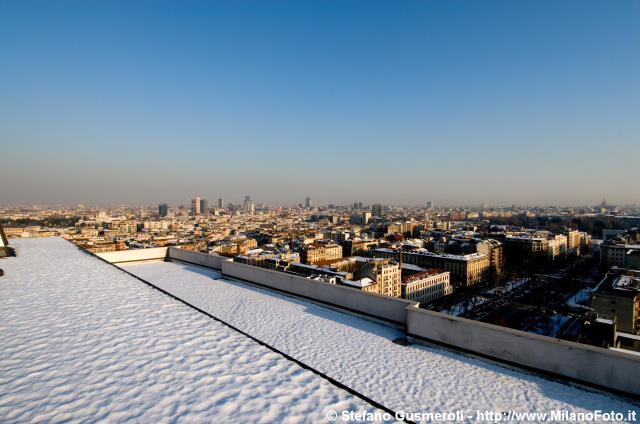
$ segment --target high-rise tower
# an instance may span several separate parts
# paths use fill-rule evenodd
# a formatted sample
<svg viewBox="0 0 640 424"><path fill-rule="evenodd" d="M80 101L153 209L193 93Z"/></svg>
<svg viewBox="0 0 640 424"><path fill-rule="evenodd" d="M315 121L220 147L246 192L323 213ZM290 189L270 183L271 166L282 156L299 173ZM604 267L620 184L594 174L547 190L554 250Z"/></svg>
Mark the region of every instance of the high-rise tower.
<svg viewBox="0 0 640 424"><path fill-rule="evenodd" d="M196 216L200 214L201 207L200 202L200 197L196 197L192 199L191 208L191 214L192 216Z"/></svg>
<svg viewBox="0 0 640 424"><path fill-rule="evenodd" d="M158 208L160 217L166 217L168 214L168 205L165 203L161 204L160 204Z"/></svg>

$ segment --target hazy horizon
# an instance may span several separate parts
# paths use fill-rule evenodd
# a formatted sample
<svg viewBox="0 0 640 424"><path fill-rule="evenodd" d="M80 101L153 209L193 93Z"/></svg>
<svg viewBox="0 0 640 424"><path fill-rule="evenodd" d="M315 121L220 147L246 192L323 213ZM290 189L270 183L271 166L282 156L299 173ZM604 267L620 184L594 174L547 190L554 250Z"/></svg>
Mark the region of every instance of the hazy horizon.
<svg viewBox="0 0 640 424"><path fill-rule="evenodd" d="M0 208L24 207L22 208L39 207L53 208L58 207L76 207L80 205L87 208L111 208L128 207L135 208L142 207L156 209L161 203L166 203L169 208L185 207L190 209L192 198L181 201L160 201L156 203L89 203L85 202L67 203L0 204ZM525 204L511 203L493 204L487 203L488 209L505 209L514 206L519 208L531 206L540 208L549 207L566 207L570 208L589 207L597 207L602 203L602 199L598 202L587 204L541 204L529 203ZM407 208L425 208L427 203L392 203L381 201L374 202L361 202L364 208L368 208L377 203L385 206ZM296 207L304 203L304 199L297 203L282 203L272 202L267 199L253 198L254 204L264 204L269 207ZM483 204L460 203L439 203L434 200L434 208L480 208ZM354 202L327 202L319 203L312 200L312 207L326 207L330 205L337 207L352 207ZM238 206L243 204L244 196L230 199L224 198L224 209L231 203ZM608 207L622 207L626 206L635 207L640 206L636 203L617 203L604 199ZM195 196L207 200L210 208L217 208L218 198Z"/></svg>
<svg viewBox="0 0 640 424"><path fill-rule="evenodd" d="M257 203L295 205L309 195L315 204L375 203L419 206L432 199L439 205L526 205L597 205L605 198L611 204L640 204L638 161L640 150L640 1L521 1L461 2L448 0L423 2L350 1L346 2L285 1L197 2L0 2L0 38L8 40L0 57L0 144L0 204L185 204L197 194L215 205L219 196L236 203L249 193Z"/></svg>

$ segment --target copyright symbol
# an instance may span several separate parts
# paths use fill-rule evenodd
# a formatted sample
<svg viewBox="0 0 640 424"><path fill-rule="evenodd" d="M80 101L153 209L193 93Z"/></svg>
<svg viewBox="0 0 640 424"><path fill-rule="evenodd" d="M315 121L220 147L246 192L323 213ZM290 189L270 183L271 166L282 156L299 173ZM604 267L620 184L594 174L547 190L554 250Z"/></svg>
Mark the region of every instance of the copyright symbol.
<svg viewBox="0 0 640 424"><path fill-rule="evenodd" d="M336 411L331 410L327 412L327 417L329 421L334 421L337 419L337 415L338 415Z"/></svg>

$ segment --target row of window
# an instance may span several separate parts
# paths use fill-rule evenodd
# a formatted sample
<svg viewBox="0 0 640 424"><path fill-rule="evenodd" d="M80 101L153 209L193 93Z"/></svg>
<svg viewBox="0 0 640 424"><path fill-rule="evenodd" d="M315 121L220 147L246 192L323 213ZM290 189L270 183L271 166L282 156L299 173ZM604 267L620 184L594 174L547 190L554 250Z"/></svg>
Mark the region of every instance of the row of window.
<svg viewBox="0 0 640 424"><path fill-rule="evenodd" d="M433 285L444 282L448 282L449 278L443 276L433 280L427 281L422 282L418 284L411 284L410 286L412 291L417 290Z"/></svg>

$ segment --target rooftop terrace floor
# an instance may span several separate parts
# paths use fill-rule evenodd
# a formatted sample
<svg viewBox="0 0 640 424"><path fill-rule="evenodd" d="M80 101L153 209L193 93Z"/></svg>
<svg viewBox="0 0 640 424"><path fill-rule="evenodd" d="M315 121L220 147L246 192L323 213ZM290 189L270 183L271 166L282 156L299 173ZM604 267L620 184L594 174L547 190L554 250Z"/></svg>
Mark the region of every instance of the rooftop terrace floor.
<svg viewBox="0 0 640 424"><path fill-rule="evenodd" d="M306 369L239 333L59 238L11 240L18 256L0 260L0 266L5 272L0 281L0 422L143 422L147 423L192 422L323 422L328 410L376 410L371 405ZM187 275L203 276L187 270Z"/></svg>

